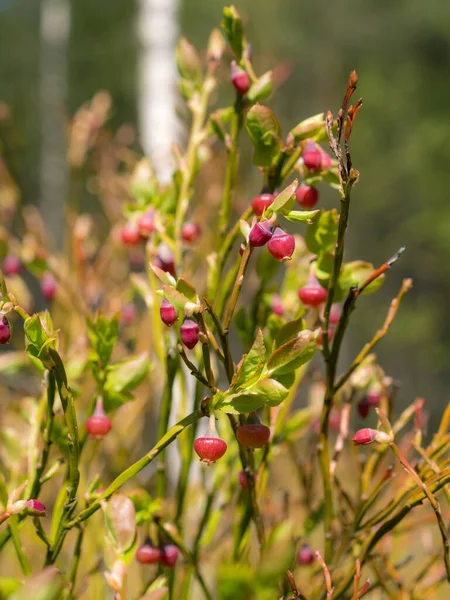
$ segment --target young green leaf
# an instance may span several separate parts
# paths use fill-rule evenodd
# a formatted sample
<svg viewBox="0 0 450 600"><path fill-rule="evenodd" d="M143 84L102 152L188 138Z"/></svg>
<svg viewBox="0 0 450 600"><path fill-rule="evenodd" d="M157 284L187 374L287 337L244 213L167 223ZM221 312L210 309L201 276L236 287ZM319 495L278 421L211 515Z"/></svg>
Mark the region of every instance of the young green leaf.
<svg viewBox="0 0 450 600"><path fill-rule="evenodd" d="M264 368L265 356L265 346L262 331L258 330L255 341L248 354L244 355L240 363L238 364L236 372L232 382L232 387L236 389L242 387L246 388L252 385L260 376Z"/></svg>
<svg viewBox="0 0 450 600"><path fill-rule="evenodd" d="M240 60L244 49L246 45L241 18L236 8L233 6L223 8L223 19L221 24L225 35L238 60Z"/></svg>
<svg viewBox="0 0 450 600"><path fill-rule="evenodd" d="M282 145L281 138L281 127L278 120L270 109L260 104L256 104L248 111L246 119L246 129L254 147L254 164L263 167L270 167L276 162L281 152Z"/></svg>
<svg viewBox="0 0 450 600"><path fill-rule="evenodd" d="M336 243L339 219L339 215L335 209L328 211L322 211L319 217L315 219L312 225L307 228L305 239L308 250L314 254L321 254L333 251Z"/></svg>
<svg viewBox="0 0 450 600"><path fill-rule="evenodd" d="M311 359L316 349L316 342L314 333L309 330L303 330L294 338L285 343L272 353L267 364L267 370L268 374L282 374L294 370Z"/></svg>

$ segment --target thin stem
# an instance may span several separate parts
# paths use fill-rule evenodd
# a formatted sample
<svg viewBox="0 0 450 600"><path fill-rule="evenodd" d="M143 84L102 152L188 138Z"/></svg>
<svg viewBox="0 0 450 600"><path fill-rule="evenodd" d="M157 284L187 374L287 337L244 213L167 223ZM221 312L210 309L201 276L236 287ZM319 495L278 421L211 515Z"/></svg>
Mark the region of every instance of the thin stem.
<svg viewBox="0 0 450 600"><path fill-rule="evenodd" d="M70 585L69 594L68 592L67 600L72 600L72 598L75 598L74 594L76 583L76 579L81 556L81 552L84 535L84 528L80 527L77 537L74 550L74 557L72 563L69 579Z"/></svg>
<svg viewBox="0 0 450 600"><path fill-rule="evenodd" d="M41 478L46 468L52 442L52 436L54 420L54 409L53 411L56 388L56 383L54 374L48 372L47 403L47 420L43 435L43 440L44 444L39 465L37 467L29 496L34 499L38 498L41 486Z"/></svg>
<svg viewBox="0 0 450 600"><path fill-rule="evenodd" d="M209 382L207 380L201 373L197 367L189 360L183 347L181 344L178 344L178 350L181 358L188 368L193 376L201 383L206 387L210 388Z"/></svg>
<svg viewBox="0 0 450 600"><path fill-rule="evenodd" d="M29 576L31 573L31 568L28 560L24 552L18 531L18 520L17 515L12 515L9 519L9 528L15 549L22 571L25 576Z"/></svg>
<svg viewBox="0 0 450 600"><path fill-rule="evenodd" d="M41 521L39 517L35 517L34 519L33 517L33 523L35 527L36 533L37 535L51 551L52 550L52 546L50 541L42 525Z"/></svg>
<svg viewBox="0 0 450 600"><path fill-rule="evenodd" d="M229 328L244 280L245 273L252 251L252 246L247 245L242 256L240 266L238 272L232 291L226 310L224 320L223 328L225 335L228 335Z"/></svg>
<svg viewBox="0 0 450 600"><path fill-rule="evenodd" d="M202 345L203 360L205 368L205 371L209 386L212 390L216 389L216 383L214 373L212 368L210 351L209 346L209 340L207 327L202 312L196 315L199 326L200 327L201 335L200 337Z"/></svg>
<svg viewBox="0 0 450 600"><path fill-rule="evenodd" d="M163 396L160 409L158 425L158 439L162 438L167 430L172 406L173 392L173 386L178 367L178 362L171 351L169 351L166 359L167 372ZM166 475L167 469L165 452L162 452L159 458L156 476L156 488L158 497L164 498L166 493Z"/></svg>

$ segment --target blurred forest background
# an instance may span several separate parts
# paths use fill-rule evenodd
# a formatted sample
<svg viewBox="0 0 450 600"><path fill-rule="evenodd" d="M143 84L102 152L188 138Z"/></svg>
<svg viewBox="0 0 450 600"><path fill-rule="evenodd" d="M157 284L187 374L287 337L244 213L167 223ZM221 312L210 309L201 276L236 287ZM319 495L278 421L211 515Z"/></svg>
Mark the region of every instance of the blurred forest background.
<svg viewBox="0 0 450 600"><path fill-rule="evenodd" d="M405 301L388 337L378 347L385 372L403 383L400 395L402 404L422 394L433 408L433 424L448 401L447 388L450 381L450 320L447 315L450 298L450 206L448 194L450 110L450 3L437 0L341 0L336 4L323 0L306 1L290 0L236 0L236 6L247 22L248 37L253 43L256 70L260 73L276 66L283 83L268 103L280 118L285 132L304 118L326 109L337 110L350 70L356 69L359 75L359 92L365 102L353 138L354 164L363 174L354 192L347 259L364 259L380 265L403 244L407 250L378 294L363 299L354 315L346 355L352 357L383 321L388 306L404 276L413 276L414 288ZM110 92L114 107L109 125L113 130L124 123L135 124L139 141L139 67L142 42L137 32L146 0L75 0L0 0L0 151L21 191L21 202L40 204L46 219L54 218L51 201L42 197L43 165L52 172L57 185L65 170L63 128L65 118L102 88ZM176 28L199 48L204 48L211 28L220 24L223 2L218 0L184 0L176 9ZM250 199L257 191L257 178L244 178L252 170L250 153L242 159L241 193ZM58 150L54 163L47 165L43 142ZM65 73L63 81L55 82L45 68ZM96 211L95 202L86 194L82 208ZM338 205L330 190L324 190L325 203ZM152 0L155 7L169 0ZM56 84L53 105L50 91ZM7 104L11 115L4 119ZM60 22L61 8L67 11Z"/></svg>

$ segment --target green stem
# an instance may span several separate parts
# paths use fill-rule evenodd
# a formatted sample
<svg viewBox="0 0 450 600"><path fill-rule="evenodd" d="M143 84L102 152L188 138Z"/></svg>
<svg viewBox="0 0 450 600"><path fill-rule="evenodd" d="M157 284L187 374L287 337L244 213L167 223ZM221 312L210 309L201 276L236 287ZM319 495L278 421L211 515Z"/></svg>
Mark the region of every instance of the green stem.
<svg viewBox="0 0 450 600"><path fill-rule="evenodd" d="M23 573L25 576L29 576L31 573L31 568L27 558L23 550L21 541L19 536L18 529L18 519L17 515L12 515L9 519L9 530L11 534L15 550Z"/></svg>
<svg viewBox="0 0 450 600"><path fill-rule="evenodd" d="M84 529L85 528L81 527L78 532L74 550L74 555L71 568L69 579L70 584L70 588L67 596L67 600L72 600L74 597L75 599L74 592L76 584L76 579L81 556L81 552L84 535Z"/></svg>
<svg viewBox="0 0 450 600"><path fill-rule="evenodd" d="M29 496L30 498L37 499L41 488L41 478L46 468L52 442L52 436L54 421L54 404L56 388L56 384L55 377L52 373L48 372L47 403L47 420L45 429L43 435L43 440L44 444L40 462L37 467Z"/></svg>
<svg viewBox="0 0 450 600"><path fill-rule="evenodd" d="M162 438L167 430L172 406L173 392L173 387L178 367L178 361L169 350L166 361L167 371L165 386L160 410L158 426L158 439ZM166 482L167 472L166 456L163 451L159 458L156 476L156 484L157 496L164 499L166 492L167 480Z"/></svg>

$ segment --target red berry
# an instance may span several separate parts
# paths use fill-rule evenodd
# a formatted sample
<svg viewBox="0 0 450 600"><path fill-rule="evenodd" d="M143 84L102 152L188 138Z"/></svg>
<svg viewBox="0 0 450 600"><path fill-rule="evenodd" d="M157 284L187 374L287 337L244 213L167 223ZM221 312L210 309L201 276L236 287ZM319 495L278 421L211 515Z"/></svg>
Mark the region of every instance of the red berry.
<svg viewBox="0 0 450 600"><path fill-rule="evenodd" d="M370 405L366 397L363 397L358 403L357 407L359 415L364 419L368 416L370 409Z"/></svg>
<svg viewBox="0 0 450 600"><path fill-rule="evenodd" d="M195 242L201 234L201 228L197 223L191 222L189 223L185 223L182 227L181 232L181 236L184 241L188 243Z"/></svg>
<svg viewBox="0 0 450 600"><path fill-rule="evenodd" d="M324 171L330 169L332 162L330 155L321 149L321 170Z"/></svg>
<svg viewBox="0 0 450 600"><path fill-rule="evenodd" d="M307 306L317 307L324 302L327 296L327 292L319 283L317 279L314 274L311 274L305 286L298 290L298 295L303 304Z"/></svg>
<svg viewBox="0 0 450 600"><path fill-rule="evenodd" d="M225 441L216 436L210 436L208 437L201 437L196 439L194 443L194 450L202 461L208 464L215 462L223 456L227 449L227 445Z"/></svg>
<svg viewBox="0 0 450 600"><path fill-rule="evenodd" d="M137 224L138 229L141 239L142 237L146 238L153 233L155 225L154 222L154 217L153 210L145 213L138 219Z"/></svg>
<svg viewBox="0 0 450 600"><path fill-rule="evenodd" d="M290 260L295 249L295 240L293 236L283 231L281 228L277 227L274 232L268 243L268 249L269 251L275 259L283 262Z"/></svg>
<svg viewBox="0 0 450 600"><path fill-rule="evenodd" d="M145 544L139 547L136 552L136 558L139 563L143 565L149 565L158 563L161 560L162 554L161 550L149 543L145 543Z"/></svg>
<svg viewBox="0 0 450 600"><path fill-rule="evenodd" d="M3 345L9 342L11 335L11 328L8 319L4 315L0 320L0 345Z"/></svg>
<svg viewBox="0 0 450 600"><path fill-rule="evenodd" d="M380 403L381 398L381 394L376 390L369 390L367 393L367 401L369 405L370 406L374 407L378 407Z"/></svg>
<svg viewBox="0 0 450 600"><path fill-rule="evenodd" d="M333 326L337 325L340 319L341 313L341 309L339 305L335 304L331 305L331 309L329 317L329 324Z"/></svg>
<svg viewBox="0 0 450 600"><path fill-rule="evenodd" d="M7 255L4 260L3 265L3 271L5 275L10 276L19 274L21 270L21 261L17 256L13 255Z"/></svg>
<svg viewBox="0 0 450 600"><path fill-rule="evenodd" d="M275 196L269 193L263 193L252 200L251 204L254 214L258 216L261 216L266 208L267 208L274 202Z"/></svg>
<svg viewBox="0 0 450 600"><path fill-rule="evenodd" d="M308 140L308 141L302 153L303 161L307 169L314 172L321 168L322 158L322 154L321 149L317 146L313 140Z"/></svg>
<svg viewBox="0 0 450 600"><path fill-rule="evenodd" d="M162 550L160 560L161 564L167 567L173 568L177 561L179 554L179 549L174 545L165 545Z"/></svg>
<svg viewBox="0 0 450 600"><path fill-rule="evenodd" d="M314 554L312 550L309 545L305 544L303 545L302 545L298 552L297 559L298 564L303 566L310 565L314 560Z"/></svg>
<svg viewBox="0 0 450 600"><path fill-rule="evenodd" d="M158 247L158 255L157 259L153 262L164 271L169 273L175 277L175 272L174 257L172 252L166 244L162 243Z"/></svg>
<svg viewBox="0 0 450 600"><path fill-rule="evenodd" d="M248 483L246 475L244 471L242 469L238 474L238 480L240 485L242 489L248 489ZM257 473L255 473L254 477L254 481L256 479L257 475Z"/></svg>
<svg viewBox="0 0 450 600"><path fill-rule="evenodd" d="M86 420L86 429L90 438L95 439L101 439L107 435L110 431L112 427L112 422L106 415L103 409L103 404L101 399L97 400L95 409L93 415Z"/></svg>
<svg viewBox="0 0 450 600"><path fill-rule="evenodd" d="M284 312L284 306L282 301L280 297L276 294L272 294L271 301L271 309L273 313L279 316L283 316Z"/></svg>
<svg viewBox="0 0 450 600"><path fill-rule="evenodd" d="M261 448L267 444L270 436L270 428L262 424L245 424L239 426L236 431L236 436L239 442L243 446L253 448Z"/></svg>
<svg viewBox="0 0 450 600"><path fill-rule="evenodd" d="M131 302L129 302L123 307L121 317L122 322L126 325L132 325L135 320L136 316L136 310L135 305Z"/></svg>
<svg viewBox="0 0 450 600"><path fill-rule="evenodd" d="M51 274L47 273L42 278L40 286L41 292L44 297L47 301L51 301L54 297L56 293L56 281Z"/></svg>
<svg viewBox="0 0 450 600"><path fill-rule="evenodd" d="M121 229L121 239L123 244L129 246L134 246L140 243L142 239L138 226L136 222L129 222Z"/></svg>
<svg viewBox="0 0 450 600"><path fill-rule="evenodd" d="M178 317L177 311L171 303L164 299L161 304L160 311L160 316L163 323L170 327L175 323Z"/></svg>
<svg viewBox="0 0 450 600"><path fill-rule="evenodd" d="M263 221L255 224L252 228L249 235L249 242L250 246L255 247L259 247L263 246L271 239L273 232L274 227L272 221Z"/></svg>
<svg viewBox="0 0 450 600"><path fill-rule="evenodd" d="M31 500L27 500L26 505L30 513L35 516L46 516L46 507L43 503L39 501L34 499L29 499Z"/></svg>
<svg viewBox="0 0 450 600"><path fill-rule="evenodd" d="M304 208L311 208L315 206L318 201L319 197L319 192L315 187L302 184L297 188L296 193L296 197L299 204L301 206Z"/></svg>
<svg viewBox="0 0 450 600"><path fill-rule="evenodd" d="M364 428L357 431L351 440L357 445L365 445L374 442L377 436L377 431L373 429L369 428Z"/></svg>
<svg viewBox="0 0 450 600"><path fill-rule="evenodd" d="M323 343L323 333L321 329L320 331L317 340L317 345L320 347L322 347ZM333 330L329 328L328 331L328 343L330 343L333 337Z"/></svg>
<svg viewBox="0 0 450 600"><path fill-rule="evenodd" d="M186 319L183 323L180 328L180 333L183 344L189 349L193 349L199 341L199 328L198 324L194 321L190 319Z"/></svg>
<svg viewBox="0 0 450 600"><path fill-rule="evenodd" d="M237 91L241 94L246 94L250 87L251 82L248 73L243 69L237 65L236 61L233 60L231 63L231 80L233 85Z"/></svg>

